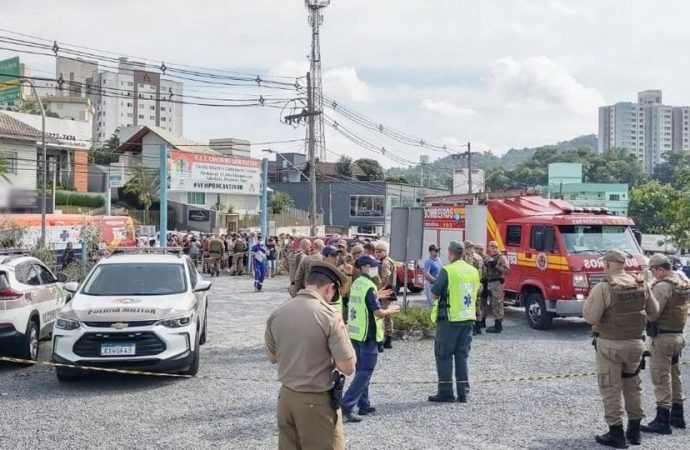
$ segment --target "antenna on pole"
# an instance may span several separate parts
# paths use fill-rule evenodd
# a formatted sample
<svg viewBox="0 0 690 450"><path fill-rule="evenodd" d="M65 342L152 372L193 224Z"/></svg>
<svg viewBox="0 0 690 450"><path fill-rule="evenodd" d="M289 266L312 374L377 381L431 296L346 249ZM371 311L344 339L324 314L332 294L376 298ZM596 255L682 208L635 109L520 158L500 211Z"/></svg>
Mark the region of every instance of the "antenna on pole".
<svg viewBox="0 0 690 450"><path fill-rule="evenodd" d="M323 22L323 16L320 11L330 4L330 0L305 0L305 5L309 12L309 16L308 20L312 30L312 36L310 60L311 88L311 95L314 111L323 111L323 106L321 61L320 46L320 27ZM320 161L326 161L326 152L323 116L316 116L314 125L313 136Z"/></svg>

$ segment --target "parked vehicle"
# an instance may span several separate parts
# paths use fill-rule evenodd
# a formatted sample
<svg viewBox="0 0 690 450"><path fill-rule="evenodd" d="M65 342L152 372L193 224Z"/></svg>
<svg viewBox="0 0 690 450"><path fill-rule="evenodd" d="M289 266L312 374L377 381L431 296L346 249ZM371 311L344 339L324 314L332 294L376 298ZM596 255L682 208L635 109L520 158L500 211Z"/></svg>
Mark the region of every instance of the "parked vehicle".
<svg viewBox="0 0 690 450"><path fill-rule="evenodd" d="M553 317L581 316L584 302L591 288L604 277L603 264L600 258L607 249L617 248L627 253L626 265L629 272L639 273L647 264L639 244L639 234L634 231L634 222L626 217L608 215L606 208L577 208L564 201L533 196L490 197L482 200L481 204L471 205L472 197L452 196L461 227L456 232L458 241L466 238L479 242L496 241L501 252L507 256L512 267L505 278L505 298L507 304L524 307L527 321L533 329L551 328Z"/></svg>
<svg viewBox="0 0 690 450"><path fill-rule="evenodd" d="M68 279L65 274L54 275L40 260L23 254L7 255L0 250L0 354L33 360L37 360L39 340L49 337L59 310L65 305L66 294L62 284Z"/></svg>
<svg viewBox="0 0 690 450"><path fill-rule="evenodd" d="M52 358L54 362L75 365L158 370L196 375L199 369L199 347L207 341L207 298L211 283L200 276L190 258L178 252L171 254L164 249L137 250L133 249L103 259L95 266L81 285L67 283L64 288L74 295L58 316L53 334L53 349ZM56 374L61 381L69 381L80 375L79 369L57 367Z"/></svg>

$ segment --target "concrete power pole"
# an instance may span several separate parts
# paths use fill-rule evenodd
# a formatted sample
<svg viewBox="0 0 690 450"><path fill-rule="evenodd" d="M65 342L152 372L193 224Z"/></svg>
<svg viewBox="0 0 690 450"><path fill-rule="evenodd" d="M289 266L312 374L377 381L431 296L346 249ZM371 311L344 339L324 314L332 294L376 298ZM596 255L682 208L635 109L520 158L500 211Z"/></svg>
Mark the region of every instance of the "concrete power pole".
<svg viewBox="0 0 690 450"><path fill-rule="evenodd" d="M314 99L312 87L311 74L308 72L307 77L308 99L307 97L308 109L308 148L309 170L309 206L310 228L310 236L316 236L316 189L317 185L316 180L316 162L315 122Z"/></svg>
<svg viewBox="0 0 690 450"><path fill-rule="evenodd" d="M310 57L311 91L312 100L314 105L311 111L323 111L322 75L321 68L320 41L320 26L323 22L323 16L320 11L330 4L330 0L305 0L305 5L309 12L309 23L311 27L311 52ZM320 116L315 119L315 128L313 132L313 138L316 142L319 159L325 162L327 157L326 153L323 117Z"/></svg>

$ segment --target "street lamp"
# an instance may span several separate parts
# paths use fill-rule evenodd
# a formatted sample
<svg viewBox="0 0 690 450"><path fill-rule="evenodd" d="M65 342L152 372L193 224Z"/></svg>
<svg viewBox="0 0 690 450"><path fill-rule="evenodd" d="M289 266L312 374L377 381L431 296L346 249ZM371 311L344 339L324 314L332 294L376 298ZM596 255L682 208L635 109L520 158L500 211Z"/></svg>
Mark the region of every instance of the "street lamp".
<svg viewBox="0 0 690 450"><path fill-rule="evenodd" d="M47 160L46 137L45 127L46 119L45 110L41 99L37 92L35 85L29 79L20 79L20 83L27 83L31 88L33 93L37 100L41 112L42 122L42 151L43 155L42 176L43 180L42 185L41 217L41 247L45 247L46 229L46 206L47 198L46 200L47 182Z"/></svg>

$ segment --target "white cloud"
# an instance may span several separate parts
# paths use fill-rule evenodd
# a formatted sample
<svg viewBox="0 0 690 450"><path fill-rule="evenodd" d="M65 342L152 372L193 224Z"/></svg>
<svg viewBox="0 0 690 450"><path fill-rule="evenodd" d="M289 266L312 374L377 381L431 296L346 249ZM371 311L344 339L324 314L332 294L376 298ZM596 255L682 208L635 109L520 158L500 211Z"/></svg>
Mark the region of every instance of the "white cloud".
<svg viewBox="0 0 690 450"><path fill-rule="evenodd" d="M344 67L326 70L324 74L323 88L326 95L335 98L358 102L372 101L372 93L370 87L363 81L359 77L355 68L349 67Z"/></svg>
<svg viewBox="0 0 690 450"><path fill-rule="evenodd" d="M547 57L543 56L528 58L520 62L508 57L500 59L490 66L490 84L493 90L514 106L522 107L527 106L546 108L554 107L563 108L579 114L590 114L603 104L604 100L601 94L597 89L583 85L562 66Z"/></svg>
<svg viewBox="0 0 690 450"><path fill-rule="evenodd" d="M423 99L420 105L420 108L425 111L446 117L451 118L465 117L467 116L476 114L476 111L470 108L460 107L452 103L444 101L437 101L429 99Z"/></svg>

